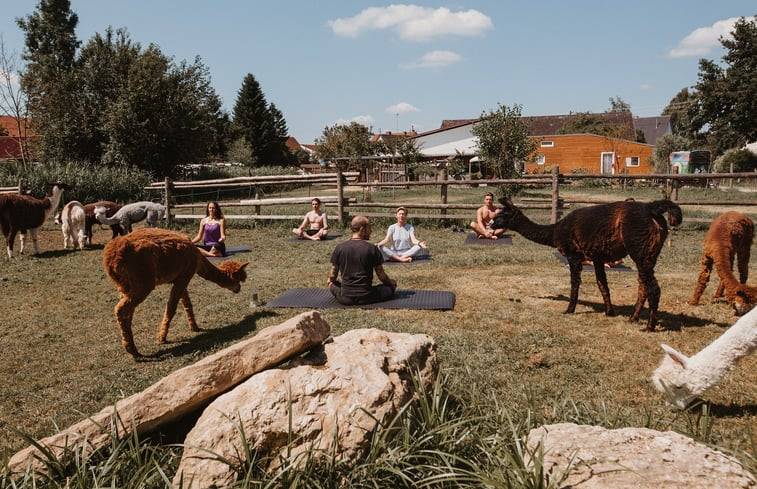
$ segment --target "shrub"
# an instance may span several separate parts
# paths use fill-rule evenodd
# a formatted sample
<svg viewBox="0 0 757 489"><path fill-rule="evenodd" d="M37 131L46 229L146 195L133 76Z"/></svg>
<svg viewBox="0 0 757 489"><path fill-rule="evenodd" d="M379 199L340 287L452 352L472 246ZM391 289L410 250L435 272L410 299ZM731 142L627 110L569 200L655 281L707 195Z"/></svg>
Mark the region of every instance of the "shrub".
<svg viewBox="0 0 757 489"><path fill-rule="evenodd" d="M757 170L757 154L747 149L732 149L727 151L721 156L715 160L715 172L720 173L729 173L731 170L731 165L733 165L733 172L751 172Z"/></svg>
<svg viewBox="0 0 757 489"><path fill-rule="evenodd" d="M122 166L118 167L103 166L82 162L70 162L66 163L57 163L37 164L26 170L20 165L5 165L0 168L0 186L10 186L18 184L19 179L24 181L24 187L34 195L40 197L46 193L49 183L59 181L66 183L71 187L64 194L64 201L76 200L86 203L102 200L110 200L123 203L149 199L149 195L145 188L154 178L146 171Z"/></svg>

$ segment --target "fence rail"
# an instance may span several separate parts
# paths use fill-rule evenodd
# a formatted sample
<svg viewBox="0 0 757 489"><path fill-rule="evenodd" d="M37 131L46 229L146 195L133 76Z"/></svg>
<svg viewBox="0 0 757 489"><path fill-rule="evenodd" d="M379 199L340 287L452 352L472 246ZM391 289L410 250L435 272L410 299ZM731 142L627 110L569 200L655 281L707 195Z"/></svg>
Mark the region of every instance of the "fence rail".
<svg viewBox="0 0 757 489"><path fill-rule="evenodd" d="M241 187L252 187L262 185L288 185L294 183L336 185L337 195L320 197L324 204L337 207L336 219L343 223L346 217L360 213L372 217L394 217L394 209L400 206L428 212L413 213L413 217L443 219L469 219L471 215L452 214L447 211L469 211L479 208L478 204L452 204L447 202L448 188L515 184L550 187L552 196L539 199L520 199L519 206L528 209L547 209L551 211L551 222L557 222L562 210L579 203L604 203L608 200L560 198L560 187L576 181L588 179L629 180L640 180L658 182L670 189L671 200L683 206L711 205L726 206L730 205L757 206L757 201L682 201L678 199L678 189L683 184L692 182L742 179L757 180L757 172L680 175L676 174L616 175L560 174L558 168L554 166L552 174L528 175L513 179L467 180L438 180L391 182L357 182L359 172L342 172L307 175L244 177L193 182L172 182L168 180L151 184L147 189L163 191L165 204L170 209L180 209L198 206L194 204L171 205L171 189L203 189L232 186ZM376 202L359 202L344 197L344 184L354 187L385 188L424 186L439 186L440 197L438 202L418 203ZM298 200L272 199L250 199L226 205L254 207L253 212L226 216L233 219L276 220L301 220L303 215L262 214L261 206L284 205L309 201L312 196ZM178 219L195 219L202 216L195 214L181 214L174 216L169 211L169 215ZM384 209L386 212L375 212L371 209Z"/></svg>

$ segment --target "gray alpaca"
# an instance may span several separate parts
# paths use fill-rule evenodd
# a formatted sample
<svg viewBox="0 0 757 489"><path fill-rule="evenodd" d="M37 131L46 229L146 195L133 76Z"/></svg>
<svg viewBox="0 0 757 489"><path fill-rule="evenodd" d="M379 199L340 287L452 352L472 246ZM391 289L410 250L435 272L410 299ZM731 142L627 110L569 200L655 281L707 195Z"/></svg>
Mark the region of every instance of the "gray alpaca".
<svg viewBox="0 0 757 489"><path fill-rule="evenodd" d="M146 201L134 202L136 203L127 204L122 207L109 219L106 215L107 208L101 206L95 207L95 217L101 223L107 225L120 224L126 233L132 232L132 224L145 220L150 227L157 227L158 220L166 218L166 209L162 204Z"/></svg>

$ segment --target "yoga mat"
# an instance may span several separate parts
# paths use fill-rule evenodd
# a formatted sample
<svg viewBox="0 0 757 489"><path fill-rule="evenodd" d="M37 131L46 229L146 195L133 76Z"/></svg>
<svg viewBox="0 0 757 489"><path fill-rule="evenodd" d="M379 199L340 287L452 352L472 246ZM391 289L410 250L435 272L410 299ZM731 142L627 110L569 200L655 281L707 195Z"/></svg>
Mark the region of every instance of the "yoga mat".
<svg viewBox="0 0 757 489"><path fill-rule="evenodd" d="M389 260L385 260L383 263L385 266L400 265L427 264L430 263L430 256L427 250L423 250L416 255L412 257L413 259L410 263L402 262L398 262Z"/></svg>
<svg viewBox="0 0 757 489"><path fill-rule="evenodd" d="M232 255L244 252L250 251L254 248L250 245L237 245L233 246L228 244L226 247L226 255L221 257L207 257L210 261L215 263L223 261L228 258Z"/></svg>
<svg viewBox="0 0 757 489"><path fill-rule="evenodd" d="M436 310L450 310L454 308L455 300L455 294L448 291L418 290L396 290L392 299L379 303L350 306L345 306L336 301L328 289L322 288L296 288L285 292L267 303L265 307L290 307L320 309L339 308L386 309L413 309Z"/></svg>
<svg viewBox="0 0 757 489"><path fill-rule="evenodd" d="M605 267L606 272L607 271L630 272L634 270L625 264L621 264L610 268ZM555 250L554 254L564 265L566 268L570 268L566 257L559 252ZM590 265L583 265L582 271L594 271L594 266Z"/></svg>
<svg viewBox="0 0 757 489"><path fill-rule="evenodd" d="M291 236L287 241L296 242L305 242L316 243L320 241L328 241L343 236L343 233L329 233L326 237L319 240L312 240L303 238L299 238L296 236Z"/></svg>
<svg viewBox="0 0 757 489"><path fill-rule="evenodd" d="M494 239L478 238L476 232L470 232L466 237L464 243L467 245L511 245L513 244L511 235L505 234L500 235L498 239Z"/></svg>

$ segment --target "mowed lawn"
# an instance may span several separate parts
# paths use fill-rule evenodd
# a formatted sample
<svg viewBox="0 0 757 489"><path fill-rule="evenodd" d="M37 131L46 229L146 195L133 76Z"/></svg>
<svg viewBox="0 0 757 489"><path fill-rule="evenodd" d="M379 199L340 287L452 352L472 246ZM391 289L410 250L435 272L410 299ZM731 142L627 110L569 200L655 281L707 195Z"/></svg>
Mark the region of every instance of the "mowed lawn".
<svg viewBox="0 0 757 489"><path fill-rule="evenodd" d="M457 295L453 311L373 310L322 310L335 335L361 327L430 335L436 340L442 368L456 386L520 413L527 408L546 421L591 421L610 426L648 426L659 430L676 429L754 457L757 416L757 354L743 360L707 398L706 417L701 406L686 415L669 408L648 379L662 358L660 343L666 343L691 356L725 331L737 319L723 301L711 301L718 282L714 274L701 306L688 306L699 268L705 226L688 226L684 223L661 253L655 272L662 287L659 332L642 332L648 315L646 306L640 323L628 323L637 294L637 273L607 272L617 317L606 317L593 275L585 272L576 314L565 315L570 288L569 273L553 255L553 249L532 243L513 232L513 246L465 246L464 235L426 221L416 224L417 235L428 242L432 257L431 263L386 267L401 289L449 290ZM113 312L119 294L102 267L102 247L110 239L110 229L97 230L94 247L84 251L62 251L62 233L48 220L40 237L41 256L0 259L0 450L11 453L23 445L9 428L41 438L148 386L165 375L304 311L250 306L253 292L264 302L294 287L325 287L332 247L350 236L347 229L340 239L321 243L288 241L293 223L245 227L230 225L228 243L253 245L253 250L233 258L249 262L249 279L237 295L195 276L189 288L201 333L190 333L182 308L178 310L165 345L155 344L169 288L161 285L136 311L134 322L135 342L142 353L155 356L136 363L122 348ZM390 220L375 223L373 241L380 241ZM757 283L757 259L750 264L750 283ZM189 234L197 232L195 222L180 228Z"/></svg>

